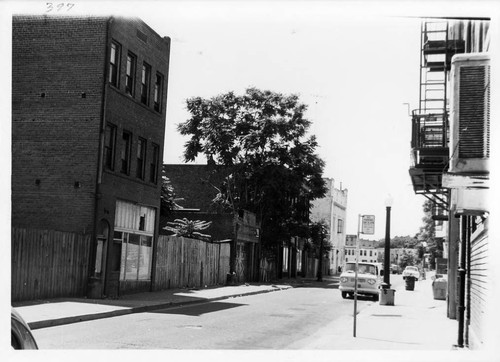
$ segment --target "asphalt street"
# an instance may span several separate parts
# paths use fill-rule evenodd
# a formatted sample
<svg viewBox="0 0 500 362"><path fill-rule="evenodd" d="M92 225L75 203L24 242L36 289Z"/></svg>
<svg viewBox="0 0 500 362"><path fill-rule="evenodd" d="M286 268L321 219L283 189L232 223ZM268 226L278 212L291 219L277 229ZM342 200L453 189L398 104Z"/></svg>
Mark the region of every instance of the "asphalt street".
<svg viewBox="0 0 500 362"><path fill-rule="evenodd" d="M189 306L165 309L147 313L141 313L35 330L35 337L41 349L216 349L234 349L238 350L265 349L306 349L310 343L315 343L316 349L318 341L310 338L339 319L353 319L353 299L342 299L339 290L325 284L323 288L305 286L277 292L235 298ZM360 298L358 305L358 312L373 302L368 298ZM336 349L335 341L324 340L322 349Z"/></svg>

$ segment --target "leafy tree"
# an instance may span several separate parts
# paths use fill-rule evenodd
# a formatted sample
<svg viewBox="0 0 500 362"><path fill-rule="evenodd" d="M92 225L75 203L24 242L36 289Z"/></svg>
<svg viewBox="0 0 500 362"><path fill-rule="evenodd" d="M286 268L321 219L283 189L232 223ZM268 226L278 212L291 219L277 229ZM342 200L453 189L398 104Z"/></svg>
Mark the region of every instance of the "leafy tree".
<svg viewBox="0 0 500 362"><path fill-rule="evenodd" d="M420 230L417 235L417 239L420 244L419 258L423 258L423 254L427 251L430 255L430 263L429 267L434 270L435 266L435 258L442 257L443 253L443 244L441 239L435 237L435 222L432 218L433 214L433 204L430 200L426 200L423 205L424 218L422 218L423 224L420 228ZM424 250L422 242L427 242L427 250Z"/></svg>
<svg viewBox="0 0 500 362"><path fill-rule="evenodd" d="M406 269L406 266L413 266L417 264L417 261L413 253L411 252L407 252L405 249L399 260L399 267L404 270L405 267Z"/></svg>
<svg viewBox="0 0 500 362"><path fill-rule="evenodd" d="M163 229L173 232L175 235L182 236L207 241L211 241L211 235L199 233L211 226L212 222L209 222L197 220L193 221L186 218L182 219L176 219L172 222L167 222L167 226Z"/></svg>
<svg viewBox="0 0 500 362"><path fill-rule="evenodd" d="M323 258L328 257L329 253L332 249L331 243L327 240L328 232L328 227L327 223L323 220L311 223L309 227L309 235L311 243L309 247L314 253L315 256L319 258L321 254L321 248Z"/></svg>
<svg viewBox="0 0 500 362"><path fill-rule="evenodd" d="M165 169L163 166L162 171L162 181L160 207L160 215L167 215L173 210L179 208L176 201L182 200L175 197L176 195L173 187L169 179L166 175Z"/></svg>
<svg viewBox="0 0 500 362"><path fill-rule="evenodd" d="M190 119L179 125L178 129L181 134L190 137L184 147L184 157L186 161L193 161L200 155L204 155L209 161L217 164L213 171L224 175L224 181L218 186L219 192L215 200L220 207L234 213L241 208L255 213L261 222L263 247L275 250L282 241L289 242L291 235L307 235L307 222L310 203L313 199L324 196L326 188L322 175L324 163L315 152L317 142L314 136L306 136L311 123L303 116L307 106L300 103L297 95L287 95L250 88L241 97L230 92L208 99L196 97L187 100L187 108L191 115Z"/></svg>
<svg viewBox="0 0 500 362"><path fill-rule="evenodd" d="M393 238L391 238L390 242L391 248L415 248L419 241L415 238L417 237L405 236L397 236ZM377 247L382 248L385 246L385 239L380 239L378 242Z"/></svg>
<svg viewBox="0 0 500 362"><path fill-rule="evenodd" d="M317 280L322 282L323 270L323 262L324 258L328 256L328 254L331 249L331 245L327 239L328 233L328 227L327 223L323 220L312 223L309 228L310 238L314 247L315 254L316 254L319 260L319 264L317 274Z"/></svg>

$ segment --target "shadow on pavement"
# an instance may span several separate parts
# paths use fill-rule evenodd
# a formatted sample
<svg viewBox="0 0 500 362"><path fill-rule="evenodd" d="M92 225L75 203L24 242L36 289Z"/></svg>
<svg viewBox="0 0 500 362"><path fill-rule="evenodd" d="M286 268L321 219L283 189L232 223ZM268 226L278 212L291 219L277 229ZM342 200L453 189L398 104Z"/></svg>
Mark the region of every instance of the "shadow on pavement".
<svg viewBox="0 0 500 362"><path fill-rule="evenodd" d="M185 306L178 306L160 310L151 311L148 313L169 314L179 314L191 316L200 316L204 314L220 311L243 306L246 306L246 304L233 303L217 302L205 302L207 303Z"/></svg>

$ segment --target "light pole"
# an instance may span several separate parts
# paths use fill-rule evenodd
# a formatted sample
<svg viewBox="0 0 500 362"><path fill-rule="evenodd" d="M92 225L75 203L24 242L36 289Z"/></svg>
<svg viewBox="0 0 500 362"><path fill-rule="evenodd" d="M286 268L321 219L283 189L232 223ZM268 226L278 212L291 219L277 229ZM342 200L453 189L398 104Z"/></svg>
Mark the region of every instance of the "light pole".
<svg viewBox="0 0 500 362"><path fill-rule="evenodd" d="M386 231L385 238L384 261L384 288L389 289L391 285L390 282L390 216L393 199L391 195L388 195L385 201L386 211Z"/></svg>

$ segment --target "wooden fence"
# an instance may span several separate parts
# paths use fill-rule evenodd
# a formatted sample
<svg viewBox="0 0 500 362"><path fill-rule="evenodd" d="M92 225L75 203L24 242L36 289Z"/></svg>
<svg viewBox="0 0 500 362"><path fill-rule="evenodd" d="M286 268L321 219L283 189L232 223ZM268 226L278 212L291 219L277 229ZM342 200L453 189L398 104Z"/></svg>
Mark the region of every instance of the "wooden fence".
<svg viewBox="0 0 500 362"><path fill-rule="evenodd" d="M212 244L197 240L169 235L160 235L158 242L156 265L156 275L154 285L154 290L160 290L172 288L213 286L214 285L225 284L227 275L229 272L230 244Z"/></svg>
<svg viewBox="0 0 500 362"><path fill-rule="evenodd" d="M81 296L85 295L87 285L89 256L91 236L50 230L42 230L13 228L11 240L11 291L12 301L32 300L36 299L75 296Z"/></svg>

